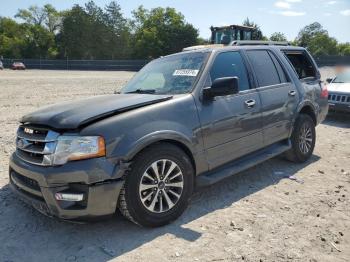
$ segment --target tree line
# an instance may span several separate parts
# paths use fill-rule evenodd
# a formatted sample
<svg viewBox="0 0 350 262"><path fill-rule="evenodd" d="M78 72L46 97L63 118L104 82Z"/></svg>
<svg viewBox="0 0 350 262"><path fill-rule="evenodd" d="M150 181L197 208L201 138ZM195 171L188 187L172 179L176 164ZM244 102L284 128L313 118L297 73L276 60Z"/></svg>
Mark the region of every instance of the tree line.
<svg viewBox="0 0 350 262"><path fill-rule="evenodd" d="M184 16L173 8L154 8L149 10L141 6L134 10L130 19L125 17L118 2L112 1L104 7L97 6L93 1L89 1L83 6L75 5L69 10L59 11L49 4L42 6L31 6L27 9L19 9L14 19L0 16L0 57L9 58L38 58L57 59L61 58L78 59L150 59L180 51L185 47L211 42L199 37L198 29L186 21ZM350 55L350 43L337 43L319 23L315 22L304 27L292 43L308 48L314 56L326 55ZM266 40L283 41L287 40L283 33L277 32L268 37L264 36L258 25L247 18L242 24L255 27L253 38Z"/></svg>

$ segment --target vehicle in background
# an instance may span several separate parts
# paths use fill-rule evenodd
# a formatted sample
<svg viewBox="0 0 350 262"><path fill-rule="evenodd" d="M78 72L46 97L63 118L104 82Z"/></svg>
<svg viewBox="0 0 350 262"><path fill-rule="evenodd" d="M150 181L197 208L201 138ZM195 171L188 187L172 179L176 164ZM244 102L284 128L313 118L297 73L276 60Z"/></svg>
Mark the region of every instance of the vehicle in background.
<svg viewBox="0 0 350 262"><path fill-rule="evenodd" d="M129 220L140 225L153 227L167 224L179 217L187 207L195 187L207 186L283 153L289 160L300 163L308 160L313 152L316 139L315 126L323 121L328 111L328 93L320 79L320 74L315 62L305 48L279 45L264 42L251 44L244 42L236 46L217 47L213 46L179 53L153 60L132 78L119 94L99 96L50 106L22 117L17 133L16 150L10 158L9 179L12 189L23 199L45 214L65 219L83 219L114 214L117 208Z"/></svg>
<svg viewBox="0 0 350 262"><path fill-rule="evenodd" d="M3 70L4 68L2 61L0 61L0 70Z"/></svg>
<svg viewBox="0 0 350 262"><path fill-rule="evenodd" d="M329 108L331 111L346 112L350 112L350 70L347 70L337 75L334 79L330 78L327 79L328 85L328 90L329 94L328 97L329 104Z"/></svg>
<svg viewBox="0 0 350 262"><path fill-rule="evenodd" d="M240 25L231 25L229 26L213 27L213 25L210 29L212 34L211 37L211 43L214 44L222 44L227 45L234 41L239 40L252 40L253 31L257 30L253 27L244 26Z"/></svg>
<svg viewBox="0 0 350 262"><path fill-rule="evenodd" d="M11 65L11 69L14 70L25 70L26 68L23 62L15 62Z"/></svg>

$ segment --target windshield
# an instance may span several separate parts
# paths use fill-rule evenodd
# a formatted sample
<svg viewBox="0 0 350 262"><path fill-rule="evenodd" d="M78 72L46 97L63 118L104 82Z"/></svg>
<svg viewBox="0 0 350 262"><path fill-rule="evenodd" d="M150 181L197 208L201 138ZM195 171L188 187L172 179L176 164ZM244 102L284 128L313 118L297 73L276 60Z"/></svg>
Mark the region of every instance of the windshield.
<svg viewBox="0 0 350 262"><path fill-rule="evenodd" d="M350 83L350 72L345 72L347 73L343 73L335 77L335 79L331 82L334 83Z"/></svg>
<svg viewBox="0 0 350 262"><path fill-rule="evenodd" d="M201 70L208 55L208 52L195 52L193 53L186 53L178 54L158 59L153 61L148 64L129 81L126 86L122 89L121 93L138 93L161 94L180 94L187 93L191 91L194 83Z"/></svg>

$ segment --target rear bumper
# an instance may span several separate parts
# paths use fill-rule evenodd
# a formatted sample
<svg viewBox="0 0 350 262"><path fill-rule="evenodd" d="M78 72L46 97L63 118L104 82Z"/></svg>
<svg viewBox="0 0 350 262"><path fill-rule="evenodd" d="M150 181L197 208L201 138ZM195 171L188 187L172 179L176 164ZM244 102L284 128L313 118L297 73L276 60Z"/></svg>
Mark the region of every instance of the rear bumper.
<svg viewBox="0 0 350 262"><path fill-rule="evenodd" d="M329 105L329 110L331 111L346 112L350 112L350 105L348 104L344 104L334 103L330 102Z"/></svg>
<svg viewBox="0 0 350 262"><path fill-rule="evenodd" d="M123 172L118 165L113 169L105 161L105 159L93 159L73 162L61 167L44 167L31 165L22 161L14 154L10 157L10 166L9 170L10 180L10 186L15 193L23 200L45 215L68 220L84 220L113 214L116 210L119 194L124 182L121 178ZM84 194L83 200L77 202L56 200L55 193ZM101 177L101 181L91 182L91 176L96 180L96 176Z"/></svg>

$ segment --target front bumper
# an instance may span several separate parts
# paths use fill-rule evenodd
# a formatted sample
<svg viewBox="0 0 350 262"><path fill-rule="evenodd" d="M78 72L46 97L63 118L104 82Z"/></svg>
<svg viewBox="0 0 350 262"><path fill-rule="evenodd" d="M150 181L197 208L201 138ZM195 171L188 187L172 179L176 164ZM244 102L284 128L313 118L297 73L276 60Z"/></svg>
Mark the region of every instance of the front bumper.
<svg viewBox="0 0 350 262"><path fill-rule="evenodd" d="M331 111L346 112L350 112L350 104L346 104L336 103L329 102L329 110Z"/></svg>
<svg viewBox="0 0 350 262"><path fill-rule="evenodd" d="M15 153L10 158L10 165L9 169L10 181L10 185L14 192L23 200L31 205L39 211L46 215L68 220L84 220L97 217L110 215L115 212L117 205L119 194L124 182L121 178L124 175L125 169L119 165L115 165L104 158L99 158L80 161L70 162L65 165L56 167L46 167L33 165L25 162L17 157ZM63 193L84 194L83 200L78 202L66 201L58 201L55 197L55 193Z"/></svg>

